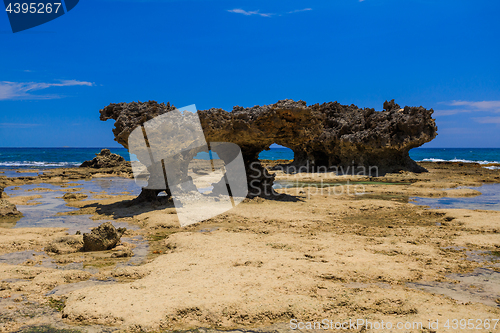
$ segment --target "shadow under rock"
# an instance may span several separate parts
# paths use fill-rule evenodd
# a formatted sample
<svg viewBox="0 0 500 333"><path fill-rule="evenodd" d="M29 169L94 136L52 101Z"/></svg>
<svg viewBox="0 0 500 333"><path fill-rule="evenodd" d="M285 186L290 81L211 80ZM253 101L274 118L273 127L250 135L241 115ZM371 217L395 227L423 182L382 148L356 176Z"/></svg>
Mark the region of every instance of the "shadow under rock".
<svg viewBox="0 0 500 333"><path fill-rule="evenodd" d="M109 204L94 203L83 206L82 208L96 208L96 213L110 218L117 219L136 216L145 213L160 210L171 208L176 208L171 197L163 196L157 196L154 201L147 201L137 198L130 200L125 200ZM259 198L263 200L269 200L285 202L303 202L304 200L300 197L287 194L275 194L261 197L255 197L252 199Z"/></svg>
<svg viewBox="0 0 500 333"><path fill-rule="evenodd" d="M266 196L253 197L256 198L260 198L268 200L278 201L285 202L302 202L304 201L301 197L283 193L279 194L275 194Z"/></svg>
<svg viewBox="0 0 500 333"><path fill-rule="evenodd" d="M143 201L139 202L135 199L131 200L125 200L109 204L95 203L83 206L82 208L96 208L96 213L100 215L104 215L111 218L116 219L131 217L145 213L169 208L175 208L173 201L166 198L159 197L158 200L151 202L145 202Z"/></svg>

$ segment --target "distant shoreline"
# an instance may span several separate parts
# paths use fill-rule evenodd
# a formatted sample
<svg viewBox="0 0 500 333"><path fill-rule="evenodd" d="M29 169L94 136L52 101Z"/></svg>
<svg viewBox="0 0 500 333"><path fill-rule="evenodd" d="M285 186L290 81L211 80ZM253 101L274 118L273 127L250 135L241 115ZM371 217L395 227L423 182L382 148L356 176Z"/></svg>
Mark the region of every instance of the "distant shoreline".
<svg viewBox="0 0 500 333"><path fill-rule="evenodd" d="M76 148L58 147L33 148L13 147L0 148L0 169L32 169L37 168L42 169L50 169L60 167L74 167L78 166L86 160L90 160L104 148L88 148L80 147ZM410 151L410 157L417 162L443 162L476 163L486 166L493 164L500 164L500 148L415 148ZM293 151L288 148L272 148L261 152L259 156L260 160L268 160L272 161L285 160L293 160L294 156ZM123 156L126 160L130 160L130 156L128 152L125 148L108 148L111 152Z"/></svg>

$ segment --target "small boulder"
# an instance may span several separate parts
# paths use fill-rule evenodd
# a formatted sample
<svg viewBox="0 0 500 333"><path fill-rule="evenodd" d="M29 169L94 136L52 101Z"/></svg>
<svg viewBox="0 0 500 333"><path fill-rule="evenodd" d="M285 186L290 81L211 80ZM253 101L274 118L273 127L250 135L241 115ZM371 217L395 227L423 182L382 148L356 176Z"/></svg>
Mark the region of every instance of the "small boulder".
<svg viewBox="0 0 500 333"><path fill-rule="evenodd" d="M44 251L53 253L58 254L66 254L78 252L83 249L83 241L82 236L74 235L68 235L70 236L65 236L57 238L50 242L44 249Z"/></svg>
<svg viewBox="0 0 500 333"><path fill-rule="evenodd" d="M116 246L117 247L113 248L113 252L111 256L111 258L121 258L132 257L134 254L132 250L131 249L132 245L128 243L121 243L123 244Z"/></svg>
<svg viewBox="0 0 500 333"><path fill-rule="evenodd" d="M133 256L133 252L131 250L127 249L126 250L122 250L115 252L111 255L111 258L122 258L131 257Z"/></svg>
<svg viewBox="0 0 500 333"><path fill-rule="evenodd" d="M68 192L64 194L62 198L65 200L71 201L72 200L82 200L87 198L89 196L85 195L87 194L77 193Z"/></svg>
<svg viewBox="0 0 500 333"><path fill-rule="evenodd" d="M83 235L84 251L102 251L109 250L116 246L120 241L121 236L123 235L126 230L125 228L120 228L116 229L110 222L107 222L94 229L92 229L91 233L84 233Z"/></svg>
<svg viewBox="0 0 500 333"><path fill-rule="evenodd" d="M23 214L22 213L18 211L15 205L4 199L0 199L0 218L15 217L21 216Z"/></svg>
<svg viewBox="0 0 500 333"><path fill-rule="evenodd" d="M86 161L81 164L80 167L84 167L95 168L99 169L102 168L113 168L119 166L127 162L122 156L117 154L111 153L109 149L104 149L98 154L96 154L96 157L90 161Z"/></svg>

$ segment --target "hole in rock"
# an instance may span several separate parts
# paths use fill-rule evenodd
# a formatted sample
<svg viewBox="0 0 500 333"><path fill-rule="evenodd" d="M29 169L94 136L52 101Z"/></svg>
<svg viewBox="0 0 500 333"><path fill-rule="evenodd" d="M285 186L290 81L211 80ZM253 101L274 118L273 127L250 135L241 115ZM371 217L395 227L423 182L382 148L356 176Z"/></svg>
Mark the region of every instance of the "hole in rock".
<svg viewBox="0 0 500 333"><path fill-rule="evenodd" d="M293 150L287 147L283 146L273 143L268 150L264 150L259 153L259 160L263 160L278 161L288 163L294 161L294 154Z"/></svg>
<svg viewBox="0 0 500 333"><path fill-rule="evenodd" d="M188 168L188 174L192 179L194 184L200 193L206 193L211 192L213 188L213 184L218 183L224 175L225 169L225 162L214 152L212 150L199 152L190 162Z"/></svg>

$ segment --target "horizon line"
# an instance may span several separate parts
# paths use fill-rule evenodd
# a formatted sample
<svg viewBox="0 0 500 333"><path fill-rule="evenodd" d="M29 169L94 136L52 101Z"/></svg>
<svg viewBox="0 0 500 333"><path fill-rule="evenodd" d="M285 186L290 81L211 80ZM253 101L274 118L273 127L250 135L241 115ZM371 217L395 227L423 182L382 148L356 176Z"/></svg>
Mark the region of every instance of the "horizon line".
<svg viewBox="0 0 500 333"><path fill-rule="evenodd" d="M54 146L52 147L0 147L0 149L127 149L123 147L82 147L60 146L56 147ZM500 149L500 147L416 147L409 150L416 149ZM287 147L280 148L282 147L271 147L268 149L288 149L293 150Z"/></svg>

